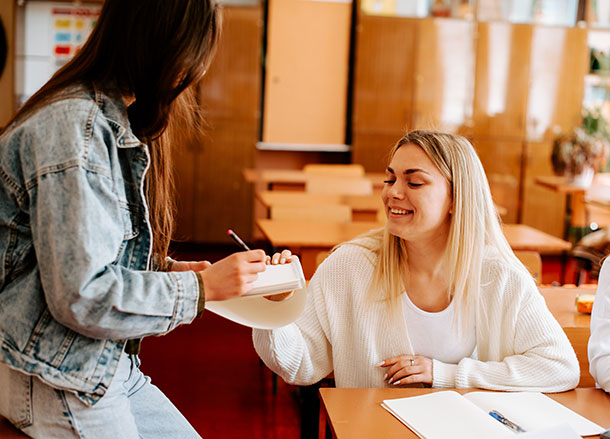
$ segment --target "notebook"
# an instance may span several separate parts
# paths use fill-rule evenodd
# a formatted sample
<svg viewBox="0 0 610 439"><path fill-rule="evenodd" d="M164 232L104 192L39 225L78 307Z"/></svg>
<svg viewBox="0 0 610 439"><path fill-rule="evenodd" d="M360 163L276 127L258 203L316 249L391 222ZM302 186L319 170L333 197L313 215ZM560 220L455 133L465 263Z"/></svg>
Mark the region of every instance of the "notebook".
<svg viewBox="0 0 610 439"><path fill-rule="evenodd" d="M265 271L258 273L258 277L253 284L253 288L243 296L270 295L288 292L298 289L305 288L306 284L302 268L299 260L296 257L291 263L272 265L267 265Z"/></svg>
<svg viewBox="0 0 610 439"><path fill-rule="evenodd" d="M528 432L549 428L565 422L578 434L582 436L598 435L605 429L539 392L472 392L462 395L454 391L441 391L412 397L384 400L381 405L421 438L450 438L454 439L489 438L508 438L516 435L513 431L489 415L490 411L495 410Z"/></svg>

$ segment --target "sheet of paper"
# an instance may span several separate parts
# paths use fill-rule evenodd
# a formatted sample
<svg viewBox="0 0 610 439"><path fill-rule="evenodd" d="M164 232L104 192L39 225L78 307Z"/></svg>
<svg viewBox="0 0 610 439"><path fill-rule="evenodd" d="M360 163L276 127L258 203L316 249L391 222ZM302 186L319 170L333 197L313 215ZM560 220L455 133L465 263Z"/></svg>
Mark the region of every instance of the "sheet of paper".
<svg viewBox="0 0 610 439"><path fill-rule="evenodd" d="M514 437L514 433L456 392L452 391L441 391L413 397L385 400L381 405L406 425L420 437L433 438L469 439L476 438L507 438Z"/></svg>
<svg viewBox="0 0 610 439"><path fill-rule="evenodd" d="M496 410L508 419L514 422L529 432L539 430L563 423L568 423L575 432L582 436L598 435L605 429L543 394L538 392L469 392L463 396L487 413L492 410Z"/></svg>
<svg viewBox="0 0 610 439"><path fill-rule="evenodd" d="M305 308L307 296L307 290L304 288L295 291L293 295L282 301L271 301L261 296L249 296L222 301L214 301L206 302L205 308L221 316L240 324L254 328L261 329L273 329L287 325L293 322L298 318Z"/></svg>

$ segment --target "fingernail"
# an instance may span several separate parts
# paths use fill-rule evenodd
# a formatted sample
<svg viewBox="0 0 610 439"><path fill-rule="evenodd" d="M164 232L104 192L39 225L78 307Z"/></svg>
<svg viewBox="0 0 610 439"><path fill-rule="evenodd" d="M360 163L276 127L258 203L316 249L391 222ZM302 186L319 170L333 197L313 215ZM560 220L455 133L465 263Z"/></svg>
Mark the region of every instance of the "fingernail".
<svg viewBox="0 0 610 439"><path fill-rule="evenodd" d="M398 385L400 382L400 380L398 380L394 382L393 385Z"/></svg>
<svg viewBox="0 0 610 439"><path fill-rule="evenodd" d="M383 380L386 380L388 375L387 373L385 374L384 375Z"/></svg>
<svg viewBox="0 0 610 439"><path fill-rule="evenodd" d="M384 365L385 363L385 361L382 361L378 363L377 362L376 366L379 367Z"/></svg>
<svg viewBox="0 0 610 439"><path fill-rule="evenodd" d="M281 258L280 260L280 264L284 264L286 260L284 259L286 258Z"/></svg>
<svg viewBox="0 0 610 439"><path fill-rule="evenodd" d="M388 384L392 384L393 380L393 378L391 378L388 382Z"/></svg>

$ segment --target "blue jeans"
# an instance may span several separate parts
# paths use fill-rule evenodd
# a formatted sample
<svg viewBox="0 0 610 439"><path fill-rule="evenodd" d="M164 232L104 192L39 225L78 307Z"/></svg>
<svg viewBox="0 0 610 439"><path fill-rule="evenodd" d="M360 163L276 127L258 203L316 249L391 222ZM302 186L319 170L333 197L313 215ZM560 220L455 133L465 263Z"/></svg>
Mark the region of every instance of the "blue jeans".
<svg viewBox="0 0 610 439"><path fill-rule="evenodd" d="M0 363L0 414L5 417L17 427L33 438L84 438L88 439L145 438L173 439L200 438L199 435L169 400L139 369L139 358L122 353L117 371L106 394L92 407L88 407L72 393L50 387L39 379L11 369L5 363Z"/></svg>

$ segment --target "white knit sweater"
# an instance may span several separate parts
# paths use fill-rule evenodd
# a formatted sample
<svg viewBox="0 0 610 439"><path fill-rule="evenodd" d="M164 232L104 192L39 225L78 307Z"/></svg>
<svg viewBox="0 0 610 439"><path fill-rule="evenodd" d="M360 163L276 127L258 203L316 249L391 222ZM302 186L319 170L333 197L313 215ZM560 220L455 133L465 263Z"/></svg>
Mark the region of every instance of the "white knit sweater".
<svg viewBox="0 0 610 439"><path fill-rule="evenodd" d="M302 316L293 324L273 330L254 330L253 335L255 349L268 367L290 384L305 385L316 383L333 371L337 387L388 387L383 378L386 369L375 365L382 360L402 354L413 354L405 321L400 312L395 320L389 316L386 303L369 299L368 292L376 256L360 246L347 243L337 249L320 265L309 285L307 306ZM546 306L532 279L492 257L493 253L488 251L484 263L481 283L480 318L476 319L476 349L473 358L463 358L456 366L433 360L433 387L478 388L497 390L523 390L557 392L575 388L580 378L578 361L567 337Z"/></svg>

